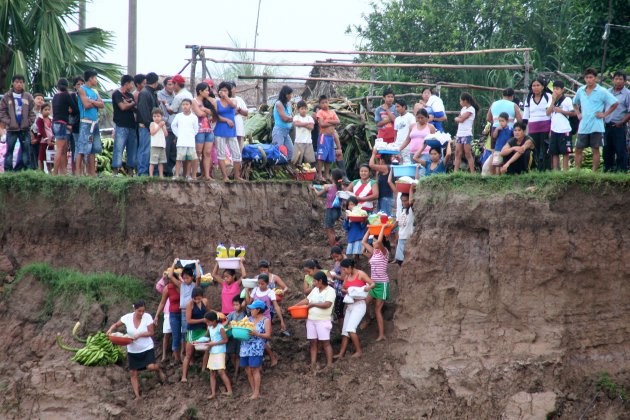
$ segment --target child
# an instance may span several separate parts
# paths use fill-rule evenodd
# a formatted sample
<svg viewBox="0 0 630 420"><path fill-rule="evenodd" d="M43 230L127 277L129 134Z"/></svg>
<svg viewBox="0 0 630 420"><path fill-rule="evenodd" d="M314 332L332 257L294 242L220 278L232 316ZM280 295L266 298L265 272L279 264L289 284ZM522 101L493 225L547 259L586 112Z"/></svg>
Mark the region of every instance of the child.
<svg viewBox="0 0 630 420"><path fill-rule="evenodd" d="M551 115L551 131L549 151L552 156L552 170L560 170L560 155L563 155L563 171L569 170L569 161L568 156L571 151L572 146L571 139L571 126L569 118L576 116L573 106L572 98L564 96L564 83L561 81L554 81L553 88L552 98L546 111L547 115Z"/></svg>
<svg viewBox="0 0 630 420"><path fill-rule="evenodd" d="M414 155L413 160L419 164L416 170L416 178L420 178L420 167L425 167L424 175L429 176L435 174L446 174L446 167L451 156L451 149L450 144L448 144L445 157L441 158L441 149L435 147L431 148L429 153L430 157L430 162L420 158L422 151L420 150Z"/></svg>
<svg viewBox="0 0 630 420"><path fill-rule="evenodd" d="M395 143L399 148L404 142L408 135L412 125L416 123L415 113L407 112L407 102L403 99L397 99L395 102L398 115L395 120L394 125L396 132L396 139ZM411 158L407 149L405 149L401 154L401 158L404 164L410 164Z"/></svg>
<svg viewBox="0 0 630 420"><path fill-rule="evenodd" d="M150 125L151 143L151 148L149 172L149 176L153 177L155 164L158 165L159 178L163 178L163 174L164 164L167 163L166 150L166 141L165 139L168 134L166 123L162 120L163 116L163 111L159 108L153 108L152 113L153 121Z"/></svg>
<svg viewBox="0 0 630 420"><path fill-rule="evenodd" d="M4 173L4 161L6 153L7 148L6 141L6 130L4 124L5 123L0 123L0 173Z"/></svg>
<svg viewBox="0 0 630 420"><path fill-rule="evenodd" d="M251 311L250 321L255 324L255 328L250 332L250 339L241 343L240 354L240 365L246 369L248 379L252 392L250 399L256 399L260 397L261 379L261 370L266 343L271 337L272 332L271 321L263 315L267 309L265 303L259 300L256 300L246 307Z"/></svg>
<svg viewBox="0 0 630 420"><path fill-rule="evenodd" d="M336 238L334 226L336 222L341 216L341 207L338 203L337 192L342 190L343 172L338 169L333 169L332 174L333 184L324 184L321 191L317 192L317 196L326 196L326 209L325 214L324 227L327 237L329 246L334 246L336 242Z"/></svg>
<svg viewBox="0 0 630 420"><path fill-rule="evenodd" d="M227 389L224 395L232 396L232 388L231 383L225 371L226 359L226 344L228 340L224 327L218 321L218 317L216 312L211 311L205 314L205 320L210 340L209 348L210 354L208 360L207 366L210 371L211 394L208 398L213 400L216 396L216 375L217 371Z"/></svg>
<svg viewBox="0 0 630 420"><path fill-rule="evenodd" d="M336 292L336 297L334 305L334 314L340 327L343 325L344 313L344 304L343 299L344 297L342 289L344 278L341 271L341 261L347 258L343 253L342 249L338 246L333 246L330 251L334 264L333 268L329 271L329 275L333 280L332 285Z"/></svg>
<svg viewBox="0 0 630 420"><path fill-rule="evenodd" d="M225 269L220 278L218 274L218 265L215 264L212 274L214 280L222 285L221 298L221 311L223 314L227 314L231 312L233 307L233 298L240 296L241 278L246 276L246 271L242 259L240 260L240 279L237 275L236 271L232 269Z"/></svg>
<svg viewBox="0 0 630 420"><path fill-rule="evenodd" d="M161 361L165 363L168 350L168 345L171 338L172 332L170 325L169 319L170 307L170 301L167 297L164 309L163 332L163 340L162 357ZM156 289L161 296L168 283L168 273L164 272L162 276L155 285Z"/></svg>
<svg viewBox="0 0 630 420"><path fill-rule="evenodd" d="M46 164L47 172L51 173L51 167L49 163L46 163L46 151L54 148L54 138L52 130L52 119L50 118L51 110L51 103L44 103L41 108L41 113L36 120L37 132L36 136L38 143L38 167L40 171L44 171L44 164Z"/></svg>
<svg viewBox="0 0 630 420"><path fill-rule="evenodd" d="M198 118L191 112L192 101L188 98L182 99L182 108L183 112L177 114L171 125L173 132L177 137L177 156L175 173L172 179L176 179L179 173L183 162L183 177L189 180L196 179L196 171L191 170L197 167L197 159L195 147L195 137L199 128Z"/></svg>
<svg viewBox="0 0 630 420"><path fill-rule="evenodd" d="M491 174L500 174L500 167L503 166L503 158L500 153L504 146L513 135L513 130L508 126L509 116L506 112L502 112L498 117L499 125L492 131L492 140L491 147L493 151L492 159Z"/></svg>
<svg viewBox="0 0 630 420"><path fill-rule="evenodd" d="M314 127L314 121L311 116L307 115L308 108L305 101L299 101L297 105L298 109L298 114L293 117L294 126L296 127L295 132L295 142L293 160L293 165L301 164L305 162L310 164L315 162L314 150L312 144L311 132Z"/></svg>
<svg viewBox="0 0 630 420"><path fill-rule="evenodd" d="M378 128L377 138L382 138L385 143L393 143L396 138L396 132L394 126L395 119L398 115L394 102L395 98L393 90L390 87L383 90L383 104L375 110L374 122Z"/></svg>
<svg viewBox="0 0 630 420"><path fill-rule="evenodd" d="M233 381L236 383L238 376L239 368L240 362L239 364L240 341L232 337L227 340L226 352L229 356L234 368L234 372ZM247 315L242 305L243 301L239 296L235 296L232 300L233 311L228 314L227 316L228 326L231 321L239 321L246 317Z"/></svg>
<svg viewBox="0 0 630 420"><path fill-rule="evenodd" d="M401 194L402 209L398 211L396 218L399 230L398 239L396 250L395 259L399 266L404 262L404 250L407 239L411 237L414 229L413 200L415 189L415 185L412 185L409 194Z"/></svg>
<svg viewBox="0 0 630 420"><path fill-rule="evenodd" d="M458 128L456 136L457 143L455 153L454 171L458 172L460 165L463 151L466 157L468 168L471 174L475 174L475 165L472 152L473 126L476 113L480 109L471 94L464 92L460 97L460 104L462 108L459 116L454 119L458 124Z"/></svg>
<svg viewBox="0 0 630 420"><path fill-rule="evenodd" d="M347 245L346 254L349 256L354 256L355 261L358 262L363 252L363 248L361 241L367 229L367 222L351 222L348 218L347 213L343 223L343 227L347 234ZM357 197L351 196L347 201L347 207L350 212L353 208L358 205Z"/></svg>
<svg viewBox="0 0 630 420"><path fill-rule="evenodd" d="M329 105L328 98L323 94L319 99L319 105L320 109L317 113L317 118L320 129L320 133L317 150L317 182L321 182L329 177L329 172L330 164L336 162L336 156L341 154L341 145L335 127L341 123L334 110L329 109ZM324 167L324 177L322 180L322 164Z"/></svg>

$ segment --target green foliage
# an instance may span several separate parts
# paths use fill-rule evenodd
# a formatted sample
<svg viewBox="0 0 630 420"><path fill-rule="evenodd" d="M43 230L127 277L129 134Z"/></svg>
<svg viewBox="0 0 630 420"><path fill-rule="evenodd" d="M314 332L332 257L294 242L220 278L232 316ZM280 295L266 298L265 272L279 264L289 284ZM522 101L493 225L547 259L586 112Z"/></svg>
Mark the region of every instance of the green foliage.
<svg viewBox="0 0 630 420"><path fill-rule="evenodd" d="M613 400L619 398L623 401L627 401L627 394L625 388L613 381L609 374L604 372L605 373L601 373L599 379L597 383L597 389L604 392L609 399Z"/></svg>
<svg viewBox="0 0 630 420"><path fill-rule="evenodd" d="M231 63L229 64L215 64L212 66L213 72L212 70L213 77L223 80L236 80L240 74L249 76L266 74L269 75L277 75L277 67L254 65L256 64L249 63L241 64ZM253 53L238 51L232 53L232 59L236 61L253 62L254 58ZM229 35L233 48L241 48L241 44L239 40Z"/></svg>

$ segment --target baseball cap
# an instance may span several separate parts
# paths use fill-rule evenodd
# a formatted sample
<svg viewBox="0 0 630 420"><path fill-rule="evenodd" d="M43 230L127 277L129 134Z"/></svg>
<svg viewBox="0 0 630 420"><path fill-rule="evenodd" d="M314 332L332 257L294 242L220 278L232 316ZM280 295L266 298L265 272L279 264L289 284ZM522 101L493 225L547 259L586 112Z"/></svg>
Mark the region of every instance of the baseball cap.
<svg viewBox="0 0 630 420"><path fill-rule="evenodd" d="M173 83L182 84L186 83L185 82L185 79L179 74L177 74L173 76L171 80Z"/></svg>
<svg viewBox="0 0 630 420"><path fill-rule="evenodd" d="M253 304L247 305L248 310L249 309L257 309L262 311L266 310L266 306L264 302L260 300L256 300L251 303Z"/></svg>

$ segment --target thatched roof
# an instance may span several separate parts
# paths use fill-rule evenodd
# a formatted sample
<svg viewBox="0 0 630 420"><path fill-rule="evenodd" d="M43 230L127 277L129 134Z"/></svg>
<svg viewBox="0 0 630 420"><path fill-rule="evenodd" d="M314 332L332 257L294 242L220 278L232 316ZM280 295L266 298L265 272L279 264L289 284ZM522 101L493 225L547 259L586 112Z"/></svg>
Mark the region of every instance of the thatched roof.
<svg viewBox="0 0 630 420"><path fill-rule="evenodd" d="M339 91L339 87L344 83L335 82L307 81L302 96L305 99L312 98L317 98L322 95L325 95L329 97L336 97L340 96ZM358 79L358 73L356 68L346 67L322 66L314 66L309 75L311 77L324 77L344 79Z"/></svg>

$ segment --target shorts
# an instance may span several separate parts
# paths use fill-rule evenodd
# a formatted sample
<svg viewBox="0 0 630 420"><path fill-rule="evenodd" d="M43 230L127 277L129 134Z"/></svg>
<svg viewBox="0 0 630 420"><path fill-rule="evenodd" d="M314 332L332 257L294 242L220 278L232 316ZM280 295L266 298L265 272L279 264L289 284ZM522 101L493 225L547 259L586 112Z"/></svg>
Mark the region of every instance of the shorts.
<svg viewBox="0 0 630 420"><path fill-rule="evenodd" d="M336 162L334 146L335 148L334 137L331 135L320 134L317 149L317 160L322 161L326 163L332 163Z"/></svg>
<svg viewBox="0 0 630 420"><path fill-rule="evenodd" d="M396 249L395 258L398 261L404 261L404 252L405 244L407 240L405 239L400 239L399 237Z"/></svg>
<svg viewBox="0 0 630 420"><path fill-rule="evenodd" d="M162 147L151 147L150 154L150 163L151 165L162 164L167 163L166 149Z"/></svg>
<svg viewBox="0 0 630 420"><path fill-rule="evenodd" d="M326 341L330 340L330 333L332 329L332 322L329 320L315 320L307 319L306 324L307 335L307 339L312 340L316 339L322 341Z"/></svg>
<svg viewBox="0 0 630 420"><path fill-rule="evenodd" d="M133 353L127 352L128 366L129 370L141 371L146 369L148 365L151 365L156 363L154 348L150 349L140 353Z"/></svg>
<svg viewBox="0 0 630 420"><path fill-rule="evenodd" d="M468 144L468 145L472 144L472 141L473 137L471 136L457 136L456 139L456 143L459 144L464 144L464 145Z"/></svg>
<svg viewBox="0 0 630 420"><path fill-rule="evenodd" d="M337 221L341 216L341 209L339 208L327 208L325 212L324 228L329 229L330 229L334 228L335 224Z"/></svg>
<svg viewBox="0 0 630 420"><path fill-rule="evenodd" d="M226 353L229 354L235 354L239 355L240 353L240 346L241 342L238 340L233 338L229 338L227 343L226 346Z"/></svg>
<svg viewBox="0 0 630 420"><path fill-rule="evenodd" d="M571 137L569 133L559 133L551 132L549 147L549 153L552 155L565 155L570 153L571 145Z"/></svg>
<svg viewBox="0 0 630 420"><path fill-rule="evenodd" d="M238 163L242 161L242 157L240 147L238 141L236 137L228 137L230 138L215 136L216 145L215 145L217 152L217 159L221 161L226 159L226 147L229 149L233 162Z"/></svg>
<svg viewBox="0 0 630 420"><path fill-rule="evenodd" d="M295 143L294 146L293 163L297 163L300 157L303 162L310 163L315 163L315 155L313 147L311 142L308 143Z"/></svg>
<svg viewBox="0 0 630 420"><path fill-rule="evenodd" d="M210 370L225 370L226 360L226 353L210 353L208 359L207 368Z"/></svg>
<svg viewBox="0 0 630 420"><path fill-rule="evenodd" d="M171 330L170 321L170 314L168 313L164 313L163 326L163 334L168 334L172 332Z"/></svg>
<svg viewBox="0 0 630 420"><path fill-rule="evenodd" d="M69 139L71 134L67 130L67 124L58 122L54 122L52 126L53 133L55 138L56 139L64 141Z"/></svg>
<svg viewBox="0 0 630 420"><path fill-rule="evenodd" d="M353 242L349 242L347 246L346 253L346 255L362 255L363 251L363 246L361 241L355 241Z"/></svg>
<svg viewBox="0 0 630 420"><path fill-rule="evenodd" d="M202 329L188 330L186 333L186 341L187 343L191 343L197 341L206 335L206 328Z"/></svg>
<svg viewBox="0 0 630 420"><path fill-rule="evenodd" d="M179 161L193 161L197 159L196 151L194 147L177 147L177 153L176 160Z"/></svg>
<svg viewBox="0 0 630 420"><path fill-rule="evenodd" d="M596 133L582 134L577 134L576 149L583 149L589 147L594 148L598 148L603 146L603 133L594 132Z"/></svg>
<svg viewBox="0 0 630 420"><path fill-rule="evenodd" d="M262 366L263 362L263 357L265 356L241 356L240 359L240 367L248 367L257 368Z"/></svg>
<svg viewBox="0 0 630 420"><path fill-rule="evenodd" d="M197 133L195 136L195 144L213 143L214 141L214 133L212 132L206 132L202 133Z"/></svg>
<svg viewBox="0 0 630 420"><path fill-rule="evenodd" d="M90 123L80 122L80 130L76 146L76 153L84 155L97 154L102 152L102 145L98 123Z"/></svg>
<svg viewBox="0 0 630 420"><path fill-rule="evenodd" d="M376 299L385 301L389 298L390 292L390 286L389 282L375 282L375 287L369 291L369 295Z"/></svg>

